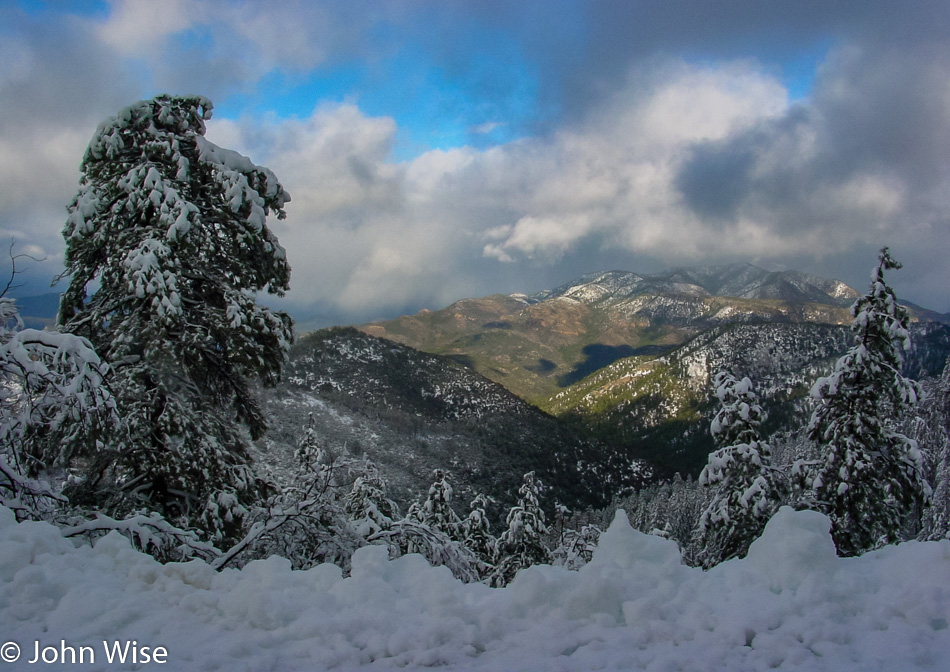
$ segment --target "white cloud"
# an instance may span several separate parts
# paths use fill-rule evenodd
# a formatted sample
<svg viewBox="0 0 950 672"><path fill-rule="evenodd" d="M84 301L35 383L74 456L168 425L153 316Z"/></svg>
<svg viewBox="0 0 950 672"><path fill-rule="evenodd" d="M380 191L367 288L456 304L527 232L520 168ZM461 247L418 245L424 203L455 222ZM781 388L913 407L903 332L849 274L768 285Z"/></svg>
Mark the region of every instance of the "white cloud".
<svg viewBox="0 0 950 672"><path fill-rule="evenodd" d="M276 65L300 69L312 68L327 58L327 48L335 46L334 31L345 32L345 27L335 23L331 14L326 8L315 2L289 2L285 0L280 3L224 3L216 8L215 17L225 23L263 58L269 67Z"/></svg>
<svg viewBox="0 0 950 672"><path fill-rule="evenodd" d="M782 113L787 107L786 91L773 79L743 63L716 68L670 63L636 77L583 124L560 132L527 156L514 155L512 170L522 175L523 199L528 206L504 241L484 248L485 255L510 260L522 255L533 259L546 254L557 259L589 236L599 236L606 244L621 245L633 250L670 258L683 258L716 251L717 240L701 228L695 215L684 205L675 184L676 173L694 143L721 139ZM529 165L516 165L523 158Z"/></svg>
<svg viewBox="0 0 950 672"><path fill-rule="evenodd" d="M66 207L76 192L80 173L78 167L91 134L74 128L38 126L22 129L17 133L0 134L0 247L13 240L16 244L15 252L46 260L41 264L27 264L21 268L36 282L37 292L46 291L53 277L61 271L63 244L61 232L66 216ZM6 265L5 260L0 256L0 264Z"/></svg>
<svg viewBox="0 0 950 672"><path fill-rule="evenodd" d="M563 269L597 270L605 257L674 264L721 259L747 259L786 264L855 256L900 239L909 265L950 245L950 163L950 89L945 48L928 44L888 49L856 42L832 50L807 101L792 105L774 72L747 60L710 60L698 65L635 50L613 53L616 68L600 78L602 64L589 60L588 97L570 104L573 117L543 134L483 150L468 147L431 151L405 164L391 162L397 122L387 117L369 117L354 104L318 107L307 119L211 121L209 138L272 168L293 196L287 221L270 223L289 252L294 271L291 298L298 305L317 303L354 318L409 307L438 307L460 297L527 287L504 282L534 283ZM168 0L164 3L117 0L103 21L73 17L50 30L26 32L0 44L0 56L9 66L0 75L0 228L60 257L63 209L75 191L78 165L95 123L153 86L217 96L251 85L277 65L287 72L355 54L369 64L366 27L390 10L374 4L332 5L294 0L278 3ZM946 270L921 275L932 296L945 296ZM492 132L502 120L469 129L473 133ZM200 49L181 49L190 36L200 41ZM803 269L835 274L831 264ZM144 70L150 82L133 81Z"/></svg>
<svg viewBox="0 0 950 672"><path fill-rule="evenodd" d="M891 232L887 222L908 205L906 182L887 172L856 171L845 179L807 181L799 192L773 193L777 181L794 186L800 175L819 170L824 159L822 115L815 112L799 123L788 122L798 111L789 105L785 90L770 76L743 63L714 67L672 63L636 78L587 118L548 137L526 139L482 151L469 148L431 151L407 163L389 163L396 128L392 119L368 117L352 104L318 108L310 118L248 127L225 124L218 126L238 148L257 147L251 157L273 168L294 198L286 222L272 224L288 251L294 271L291 298L298 305L316 303L355 317L386 313L394 306L440 307L457 298L496 291L492 280L507 269L550 266L575 255L591 255L579 264L587 270L599 269L597 250L618 250L675 264L720 259L757 259L761 264L797 256L831 256ZM685 197L680 176L705 147L713 158L738 146L748 182L720 217L703 213L702 201ZM699 177L721 173L715 160Z"/></svg>
<svg viewBox="0 0 950 672"><path fill-rule="evenodd" d="M787 92L778 80L747 62L741 61L704 67L678 62L667 63L651 69L641 77L648 79L644 85L634 81L634 85L619 93L606 109L609 116L623 121L620 129L640 136L629 141L625 146L646 147L655 146L662 150L684 143L720 139L763 119L783 114L788 104ZM611 118L604 118L601 123L611 123Z"/></svg>
<svg viewBox="0 0 950 672"><path fill-rule="evenodd" d="M144 55L162 45L167 37L188 28L204 15L205 3L200 0L162 0L158 2L151 0L111 0L111 12L98 30L101 39L125 55Z"/></svg>
<svg viewBox="0 0 950 672"><path fill-rule="evenodd" d="M482 135L489 134L495 130L507 126L504 122L491 121L475 125L470 127L469 131L474 134L480 134Z"/></svg>
<svg viewBox="0 0 950 672"><path fill-rule="evenodd" d="M685 255L696 253L698 244L709 241L688 211L680 206L672 181L685 144L697 138L719 137L758 118L773 116L784 102L783 91L762 74L757 79L745 64L722 71L675 66L676 79L654 83L650 90L620 92L609 108L582 124L545 139L523 140L483 151L467 148L431 151L406 164L389 163L396 126L390 118L369 118L352 104L318 108L308 119L250 125L211 122L210 139L233 146L272 168L293 196L287 221L271 223L287 250L294 270L291 297L295 303L318 302L343 310L382 311L393 305L448 302L463 293L477 293L497 262L529 259L535 264L551 264L594 235L614 243ZM680 128L664 110L691 96L705 111L679 117ZM696 229L684 237L684 226Z"/></svg>
<svg viewBox="0 0 950 672"><path fill-rule="evenodd" d="M9 133L0 137L0 183L3 187L0 191L0 211L8 212L14 210L23 211L49 198L58 201L64 207L77 188L79 175L78 168L91 134L73 128L37 126L17 133Z"/></svg>
<svg viewBox="0 0 950 672"><path fill-rule="evenodd" d="M526 216L519 219L502 247L506 250L516 250L531 258L541 257L551 261L557 261L572 245L589 233L592 224L590 216L586 214L576 214L571 216L549 217Z"/></svg>
<svg viewBox="0 0 950 672"><path fill-rule="evenodd" d="M278 171L288 186L300 184L300 188L290 190L296 207L314 216L357 209L369 211L394 207L401 197L397 168L385 162L394 141L396 126L391 118L368 118L352 105L320 106L308 119L285 121L272 127L266 126L259 131L268 142L266 150L273 168Z"/></svg>

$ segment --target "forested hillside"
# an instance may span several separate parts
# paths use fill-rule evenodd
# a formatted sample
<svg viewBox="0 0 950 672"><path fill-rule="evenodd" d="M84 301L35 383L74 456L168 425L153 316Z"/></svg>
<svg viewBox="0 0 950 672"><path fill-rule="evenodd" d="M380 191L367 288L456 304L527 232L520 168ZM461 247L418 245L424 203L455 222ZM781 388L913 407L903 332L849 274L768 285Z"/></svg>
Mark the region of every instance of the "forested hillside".
<svg viewBox="0 0 950 672"><path fill-rule="evenodd" d="M330 329L305 336L292 348L282 385L269 396L267 408L274 428L261 445L260 461L285 476L296 468L293 455L312 412L318 441L328 452L360 458L365 454L377 464L392 488L392 495L403 507L424 497L436 468L450 471L458 502L467 502L480 491L496 500L491 506L496 518L514 504L523 474L534 470L544 483L543 500L549 510L556 500L572 508L605 505L616 492L641 485L653 472L644 462L630 459L609 444L593 438L584 428L569 426L534 408L501 387L451 360L363 334L355 329Z"/></svg>
<svg viewBox="0 0 950 672"><path fill-rule="evenodd" d="M677 471L696 477L713 445L707 426L714 411L713 378L720 369L753 379L769 417L764 429L768 434L792 431L806 421L812 405L807 393L816 378L828 373L836 358L848 348L851 336L847 327L807 323L774 323L770 324L734 324L710 329L661 357L629 357L613 363L543 402L540 407L559 417L591 428L596 436L632 447L633 453L657 465L668 476ZM916 323L911 329L911 347L902 366L907 376L920 379L939 375L950 352L950 327L937 323Z"/></svg>

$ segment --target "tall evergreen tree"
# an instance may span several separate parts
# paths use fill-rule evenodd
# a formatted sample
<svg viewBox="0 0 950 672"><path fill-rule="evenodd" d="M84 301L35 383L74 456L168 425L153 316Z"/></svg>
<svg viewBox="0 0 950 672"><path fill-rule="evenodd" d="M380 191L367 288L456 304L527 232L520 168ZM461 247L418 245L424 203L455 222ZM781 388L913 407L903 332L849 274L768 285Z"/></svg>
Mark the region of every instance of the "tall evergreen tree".
<svg viewBox="0 0 950 672"><path fill-rule="evenodd" d="M737 379L727 371L720 371L713 380L721 407L711 424L711 434L720 448L709 455L707 464L700 476L700 485L716 488L711 500L701 514L698 531L700 537L699 562L707 568L733 557L744 557L753 541L760 535L766 524L781 502L782 490L770 463L769 445L760 439L759 428L766 416L748 378Z"/></svg>
<svg viewBox="0 0 950 672"><path fill-rule="evenodd" d="M897 540L906 516L930 497L930 488L922 474L922 457L915 443L894 429L896 416L915 405L919 395L918 384L902 376L903 351L910 347L907 311L898 304L894 291L885 283L884 272L901 268L887 248L883 248L871 276L870 290L852 305L854 345L836 363L832 375L819 379L810 392L818 402L808 428L808 437L822 446L822 456L810 480L817 504L832 519L832 534L840 555L851 556Z"/></svg>
<svg viewBox="0 0 950 672"><path fill-rule="evenodd" d="M256 304L257 293L283 294L288 288L290 269L283 249L265 223L268 213L283 218L288 196L271 171L235 152L218 147L203 138L212 103L200 96L175 97L164 95L129 106L99 126L83 158L80 190L70 206L64 231L68 285L60 304L59 322L63 330L87 337L113 369L113 389L128 430L117 457L118 488L132 497L135 506L145 506L188 524L197 524L216 538L236 533L246 504L256 499L256 485L248 466L248 446L240 425L258 438L266 428L264 415L250 388L255 378L267 386L277 382L293 334L290 317Z"/></svg>

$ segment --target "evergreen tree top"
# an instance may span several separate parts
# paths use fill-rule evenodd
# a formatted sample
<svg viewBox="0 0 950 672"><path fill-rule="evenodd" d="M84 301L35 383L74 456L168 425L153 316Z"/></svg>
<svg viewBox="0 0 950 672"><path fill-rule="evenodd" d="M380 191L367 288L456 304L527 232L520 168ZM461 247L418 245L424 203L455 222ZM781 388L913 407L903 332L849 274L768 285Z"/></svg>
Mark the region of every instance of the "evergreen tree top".
<svg viewBox="0 0 950 672"><path fill-rule="evenodd" d="M892 258L888 247L880 249L878 263L872 271L868 293L859 297L851 307L851 314L854 319L851 328L859 344L869 345L874 342L899 344L900 348L883 348L884 351L892 352L899 365L903 360L902 350L908 349L910 345L910 336L907 327L909 317L905 308L898 303L895 292L885 281L884 274L886 270L899 270L903 265Z"/></svg>
<svg viewBox="0 0 950 672"><path fill-rule="evenodd" d="M738 379L729 371L721 371L716 374L713 382L715 389L714 395L718 398L722 405L711 423L710 432L717 445L727 446L758 441L760 437L758 428L766 418L766 414L758 403L758 398L748 377Z"/></svg>
<svg viewBox="0 0 950 672"><path fill-rule="evenodd" d="M212 117L213 103L208 99L200 95L174 96L163 94L149 100L141 100L120 110L117 114L100 123L85 153L83 164L104 159L120 159L124 153L134 150L124 140L133 133L147 134L157 138L169 135L190 136L206 134L205 121Z"/></svg>
<svg viewBox="0 0 950 672"><path fill-rule="evenodd" d="M818 379L811 391L812 397L826 404L833 399L838 399L851 410L844 416L854 416L859 408L873 417L879 404L888 403L896 409L914 405L919 397L919 386L902 375L903 351L910 348L909 315L897 301L895 291L885 282L884 271L900 269L901 265L891 257L889 249L885 247L880 251L877 265L873 268L868 292L856 300L851 309L853 317L851 328L856 344L836 362L834 372L829 376ZM814 433L815 417L809 429Z"/></svg>
<svg viewBox="0 0 950 672"><path fill-rule="evenodd" d="M884 279L885 271L900 268L886 247L880 251L877 265L873 269L868 293L858 299L852 307L854 344L836 363L832 374L817 380L810 393L818 403L807 429L809 438L823 446L823 454L818 467L808 478L808 487L814 490L817 504L832 518L832 532L839 554L855 555L898 538L909 512L928 500L930 489L923 475L921 454L915 443L895 429L897 415L917 403L920 393L919 384L901 375L902 351L910 346L907 312L897 302L895 294Z"/></svg>

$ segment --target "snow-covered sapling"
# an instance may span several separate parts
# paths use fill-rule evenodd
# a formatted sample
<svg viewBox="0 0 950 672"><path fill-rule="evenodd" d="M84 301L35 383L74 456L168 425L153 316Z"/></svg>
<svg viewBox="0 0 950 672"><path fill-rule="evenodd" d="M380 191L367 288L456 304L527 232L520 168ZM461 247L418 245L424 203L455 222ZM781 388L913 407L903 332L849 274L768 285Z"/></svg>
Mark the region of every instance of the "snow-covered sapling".
<svg viewBox="0 0 950 672"><path fill-rule="evenodd" d="M496 561L498 543L491 533L488 517L486 510L489 504L489 498L483 494L479 494L470 502L470 514L462 524L463 543L478 557L482 564L480 573L484 578L490 575Z"/></svg>
<svg viewBox="0 0 950 672"><path fill-rule="evenodd" d="M760 535L765 525L782 501L781 483L771 465L768 444L760 439L759 428L766 416L748 378L737 379L730 372L720 371L714 378L715 394L722 406L711 423L710 432L720 448L709 455L707 464L700 476L699 483L715 489L710 501L701 514L698 531L699 543L698 560L707 568L732 557L744 557L752 541Z"/></svg>
<svg viewBox="0 0 950 672"><path fill-rule="evenodd" d="M517 504L510 510L506 520L508 527L502 534L498 541L498 563L495 571L493 584L498 585L508 585L520 569L536 564L545 564L551 562L551 553L543 541L548 532L545 522L545 516L539 505L539 496L542 485L533 471L524 475L524 481L519 490L519 499Z"/></svg>
<svg viewBox="0 0 950 672"><path fill-rule="evenodd" d="M454 491L448 480L448 474L442 469L436 469L433 473L433 482L429 489L427 497L419 512L421 522L443 533L451 539L458 541L462 538L462 522L451 506L452 498Z"/></svg>
<svg viewBox="0 0 950 672"><path fill-rule="evenodd" d="M70 334L23 328L15 303L11 298L0 297L0 504L13 510L20 519L52 519L66 502L61 487L81 484L83 479L70 472L78 458L99 468L109 464L112 455L103 439L119 425L114 400L106 384L109 368L99 357L87 339Z"/></svg>

